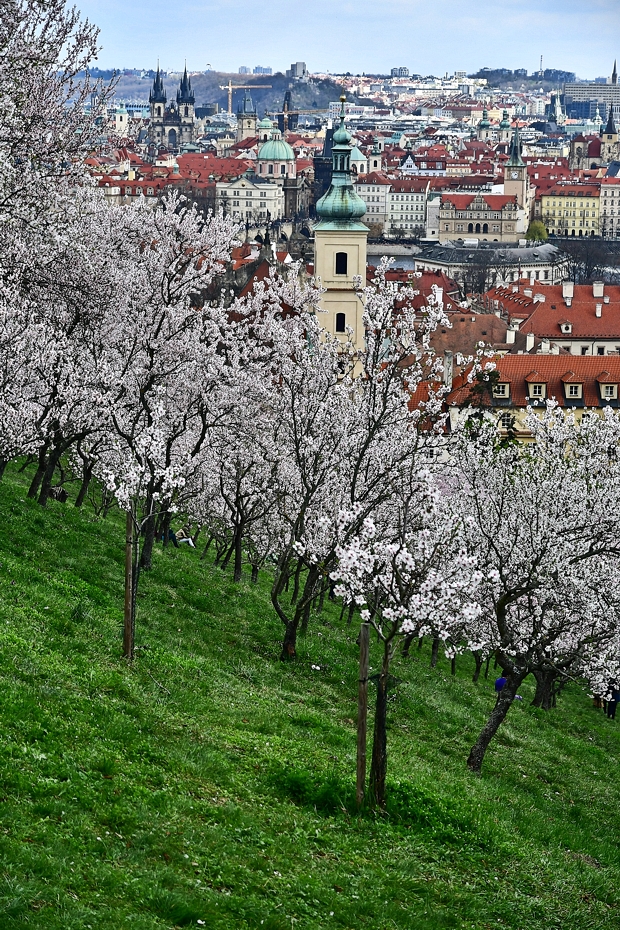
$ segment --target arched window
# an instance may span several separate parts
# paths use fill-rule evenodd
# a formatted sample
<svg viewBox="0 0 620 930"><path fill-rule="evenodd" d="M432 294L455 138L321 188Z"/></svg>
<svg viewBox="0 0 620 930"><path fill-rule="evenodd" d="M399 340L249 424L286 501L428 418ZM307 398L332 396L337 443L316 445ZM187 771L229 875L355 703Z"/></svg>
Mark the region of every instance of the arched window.
<svg viewBox="0 0 620 930"><path fill-rule="evenodd" d="M478 222L475 227L475 231L476 233L480 233L480 225Z"/></svg>
<svg viewBox="0 0 620 930"><path fill-rule="evenodd" d="M468 226L468 231L469 233L473 233L474 230L473 223L469 223Z"/></svg>
<svg viewBox="0 0 620 930"><path fill-rule="evenodd" d="M338 275L347 275L347 269L348 261L346 252L337 252L335 258L335 273Z"/></svg>
<svg viewBox="0 0 620 930"><path fill-rule="evenodd" d="M483 233L488 233L489 229L488 228L488 224L486 223L484 224L483 225L483 230L482 228Z"/></svg>
<svg viewBox="0 0 620 930"><path fill-rule="evenodd" d="M273 165L270 164L268 167L268 172L269 174L273 174Z"/></svg>
<svg viewBox="0 0 620 930"><path fill-rule="evenodd" d="M189 115L188 106L185 106L184 111L184 115L187 117Z"/></svg>
<svg viewBox="0 0 620 930"><path fill-rule="evenodd" d="M159 105L157 108L157 116L160 116L161 114L161 108Z"/></svg>
<svg viewBox="0 0 620 930"><path fill-rule="evenodd" d="M336 314L336 324L335 329L336 333L346 333L346 322L345 313L340 312Z"/></svg>
<svg viewBox="0 0 620 930"><path fill-rule="evenodd" d="M282 164L280 167L280 172L283 176L286 172L286 165Z"/></svg>

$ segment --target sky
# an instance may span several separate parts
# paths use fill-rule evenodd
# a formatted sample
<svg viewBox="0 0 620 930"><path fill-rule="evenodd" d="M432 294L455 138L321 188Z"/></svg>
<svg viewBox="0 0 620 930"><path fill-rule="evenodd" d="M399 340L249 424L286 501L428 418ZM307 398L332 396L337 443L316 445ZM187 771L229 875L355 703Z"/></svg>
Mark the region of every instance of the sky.
<svg viewBox="0 0 620 930"><path fill-rule="evenodd" d="M271 66L275 71L287 69L292 61L304 60L311 72L388 73L391 67L405 65L413 73L442 75L460 69L470 73L484 66L538 69L542 53L544 67L575 71L580 78L590 79L611 73L614 58L620 58L620 0L400 0L269 0L265 4L234 0L74 0L84 15L101 28L99 64L103 68L153 68L159 59L164 70L180 70L187 59L188 69L236 72L240 66Z"/></svg>

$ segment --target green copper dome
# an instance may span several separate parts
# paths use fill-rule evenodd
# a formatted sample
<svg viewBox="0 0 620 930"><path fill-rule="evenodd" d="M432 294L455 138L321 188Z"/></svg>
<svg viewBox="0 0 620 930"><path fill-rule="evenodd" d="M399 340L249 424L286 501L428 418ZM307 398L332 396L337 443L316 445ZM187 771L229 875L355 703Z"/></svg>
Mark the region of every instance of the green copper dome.
<svg viewBox="0 0 620 930"><path fill-rule="evenodd" d="M258 122L258 129L264 129L273 130L273 123L267 116Z"/></svg>
<svg viewBox="0 0 620 930"><path fill-rule="evenodd" d="M502 120L499 125L499 130L509 130L511 126L510 120L509 119L507 110L503 110L503 116Z"/></svg>
<svg viewBox="0 0 620 930"><path fill-rule="evenodd" d="M350 171L352 137L345 128L344 95L341 99L340 125L333 134L332 157L332 177L329 189L316 205L316 212L320 219L317 228L345 229L367 229L364 225L357 221L366 213L366 205L353 188Z"/></svg>
<svg viewBox="0 0 620 930"><path fill-rule="evenodd" d="M486 129L490 128L490 122L488 118L488 112L485 106L483 110L482 118L478 125L479 129Z"/></svg>
<svg viewBox="0 0 620 930"><path fill-rule="evenodd" d="M273 130L271 139L263 143L258 153L258 160L264 162L271 162L294 161L295 157L293 150L289 144L282 138L279 130Z"/></svg>

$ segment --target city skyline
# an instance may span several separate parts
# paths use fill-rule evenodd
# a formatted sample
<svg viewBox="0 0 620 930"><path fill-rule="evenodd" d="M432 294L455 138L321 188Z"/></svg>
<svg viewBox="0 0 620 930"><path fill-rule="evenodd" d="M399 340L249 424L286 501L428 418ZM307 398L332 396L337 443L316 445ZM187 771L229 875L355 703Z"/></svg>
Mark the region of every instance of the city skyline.
<svg viewBox="0 0 620 930"><path fill-rule="evenodd" d="M247 19L247 7L238 0L178 0L171 18L170 5L161 0L123 5L117 0L80 0L81 12L101 28L99 66L103 68L154 68L158 58L165 70L179 70L187 60L188 69L236 72L240 66L271 66L276 71L284 71L294 60L305 60L311 72L389 73L391 66L404 65L417 74L435 74L488 67L526 68L530 74L538 68L542 53L545 67L569 70L588 80L610 73L614 58L620 57L620 7L615 0L593 0L584 16L583 4L573 0L548 0L543 9L533 0L505 0L500 9L488 0L480 0L474 8L463 0L452 0L449 17L443 5L431 8L418 0L385 0L379 5L363 0L355 4L346 0L337 8L325 0L316 0L312 7L296 9L293 17L285 0L273 0L267 16Z"/></svg>

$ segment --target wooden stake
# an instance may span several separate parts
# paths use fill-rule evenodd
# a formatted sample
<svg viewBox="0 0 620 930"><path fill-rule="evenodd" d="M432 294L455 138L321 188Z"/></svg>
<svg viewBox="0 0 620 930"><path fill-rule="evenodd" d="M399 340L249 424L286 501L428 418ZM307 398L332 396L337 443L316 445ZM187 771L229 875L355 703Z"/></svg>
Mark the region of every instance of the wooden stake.
<svg viewBox="0 0 620 930"><path fill-rule="evenodd" d="M357 773L356 796L358 810L364 801L366 774L366 749L367 729L369 650L369 636L370 624L362 623L360 629L359 641L360 649L358 695L357 740Z"/></svg>
<svg viewBox="0 0 620 930"><path fill-rule="evenodd" d="M133 611L133 521L131 511L128 511L126 517L125 573L124 625L123 632L123 656L131 662L134 657L134 634Z"/></svg>

